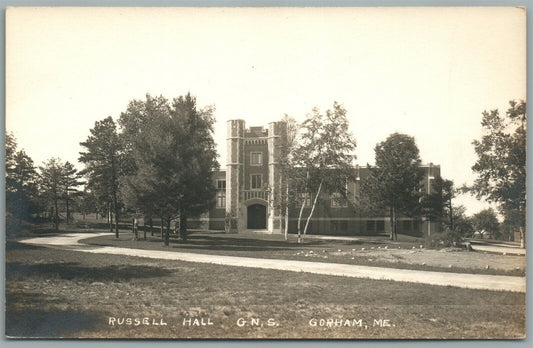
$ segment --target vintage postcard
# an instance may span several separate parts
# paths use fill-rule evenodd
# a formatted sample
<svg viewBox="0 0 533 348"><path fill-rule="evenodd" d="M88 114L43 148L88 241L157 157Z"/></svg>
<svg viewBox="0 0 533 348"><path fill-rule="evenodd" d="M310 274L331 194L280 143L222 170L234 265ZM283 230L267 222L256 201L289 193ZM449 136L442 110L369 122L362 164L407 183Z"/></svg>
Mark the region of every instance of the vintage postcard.
<svg viewBox="0 0 533 348"><path fill-rule="evenodd" d="M526 9L518 7L266 7L262 8L128 7L13 7L6 9L6 91L5 336L9 338L194 339L524 339L526 334L526 186Z"/></svg>

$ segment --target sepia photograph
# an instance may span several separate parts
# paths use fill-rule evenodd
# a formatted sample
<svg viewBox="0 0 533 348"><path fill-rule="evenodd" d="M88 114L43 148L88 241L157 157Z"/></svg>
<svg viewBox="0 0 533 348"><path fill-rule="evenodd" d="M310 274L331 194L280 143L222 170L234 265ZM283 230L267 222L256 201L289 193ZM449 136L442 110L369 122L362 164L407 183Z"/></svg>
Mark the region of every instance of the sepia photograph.
<svg viewBox="0 0 533 348"><path fill-rule="evenodd" d="M5 336L8 340L29 339L379 339L501 339L521 340L526 337L526 84L527 80L526 7L7 7L5 13Z"/></svg>

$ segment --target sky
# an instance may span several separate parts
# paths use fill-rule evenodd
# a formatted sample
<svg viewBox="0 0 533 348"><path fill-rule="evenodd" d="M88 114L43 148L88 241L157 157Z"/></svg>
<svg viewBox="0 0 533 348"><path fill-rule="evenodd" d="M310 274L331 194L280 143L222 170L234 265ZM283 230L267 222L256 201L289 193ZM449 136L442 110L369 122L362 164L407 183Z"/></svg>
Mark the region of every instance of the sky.
<svg viewBox="0 0 533 348"><path fill-rule="evenodd" d="M170 99L189 92L196 97L199 106L215 105L216 139L222 168L226 159L226 120L243 118L248 126L266 126L288 114L301 122L314 106L326 111L339 101L347 110L351 129L357 141L357 164L374 164L374 146L395 131L415 136L423 163L433 163L441 166L441 175L459 186L472 183L475 177L471 168L477 159L471 142L482 135L481 115L484 110L498 109L504 114L510 100L526 99L526 11L517 7L395 8L57 8L9 8L6 14L6 131L14 134L19 145L39 166L53 156L76 164L82 147L78 144L86 139L95 122L109 116L117 120L132 99L144 99L146 94L162 95ZM463 194L455 202L465 205L470 215L489 206L484 202Z"/></svg>

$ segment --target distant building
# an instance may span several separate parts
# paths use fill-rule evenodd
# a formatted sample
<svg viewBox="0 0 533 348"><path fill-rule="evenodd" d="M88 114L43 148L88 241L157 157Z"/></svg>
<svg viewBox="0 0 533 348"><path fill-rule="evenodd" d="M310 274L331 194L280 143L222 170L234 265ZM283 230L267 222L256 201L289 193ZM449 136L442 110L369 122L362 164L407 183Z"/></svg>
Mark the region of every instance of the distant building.
<svg viewBox="0 0 533 348"><path fill-rule="evenodd" d="M269 123L268 128L258 127L245 128L245 120L229 120L227 124L227 157L226 170L216 171L215 176L217 190L215 207L197 219L190 219L189 227L213 230L230 230L237 233L247 231L259 231L267 233L283 233L284 226L280 226L280 212L275 203L280 200L279 183L282 179L279 161L286 125L283 121ZM357 211L353 204L334 196L321 197L310 223L307 234L344 235L377 235L390 233L391 228L388 216L370 216ZM439 228L438 224L406 217L398 217L398 233L420 236L429 231L434 232ZM356 181L347 182L347 190L350 194L349 200L356 201L360 191L360 181L366 177L371 169L355 166ZM433 179L440 176L440 165L427 164L420 167L424 172L424 191L430 193ZM292 209L289 214L289 233L296 233L297 227L298 211ZM312 202L311 198L307 197L304 216L308 215Z"/></svg>

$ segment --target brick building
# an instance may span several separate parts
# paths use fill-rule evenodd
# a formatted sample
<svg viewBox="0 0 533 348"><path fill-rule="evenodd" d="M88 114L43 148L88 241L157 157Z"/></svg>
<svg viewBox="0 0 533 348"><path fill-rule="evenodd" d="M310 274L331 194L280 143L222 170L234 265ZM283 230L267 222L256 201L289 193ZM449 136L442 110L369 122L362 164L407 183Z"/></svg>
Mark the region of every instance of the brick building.
<svg viewBox="0 0 533 348"><path fill-rule="evenodd" d="M217 190L215 207L197 219L190 219L189 227L213 230L230 230L235 233L247 231L259 231L267 233L283 233L280 223L280 212L276 203L281 199L279 182L284 180L281 174L279 160L286 126L284 122L271 122L266 129L259 127L245 128L245 120L229 120L227 124L227 157L226 170L216 171L215 176ZM308 234L351 235L370 235L389 234L391 229L388 215L374 215L370 216L358 211L349 201L333 196L322 195L319 200L308 230ZM420 236L428 231L438 231L438 224L406 217L398 217L398 233ZM360 190L360 182L368 175L370 168L354 166L356 180L347 184L348 200L356 200ZM440 165L427 164L420 167L424 174L423 191L430 192L432 188L432 180L440 175ZM292 209L289 214L289 233L295 233L297 228L298 211ZM308 197L303 215L308 216L313 201Z"/></svg>

